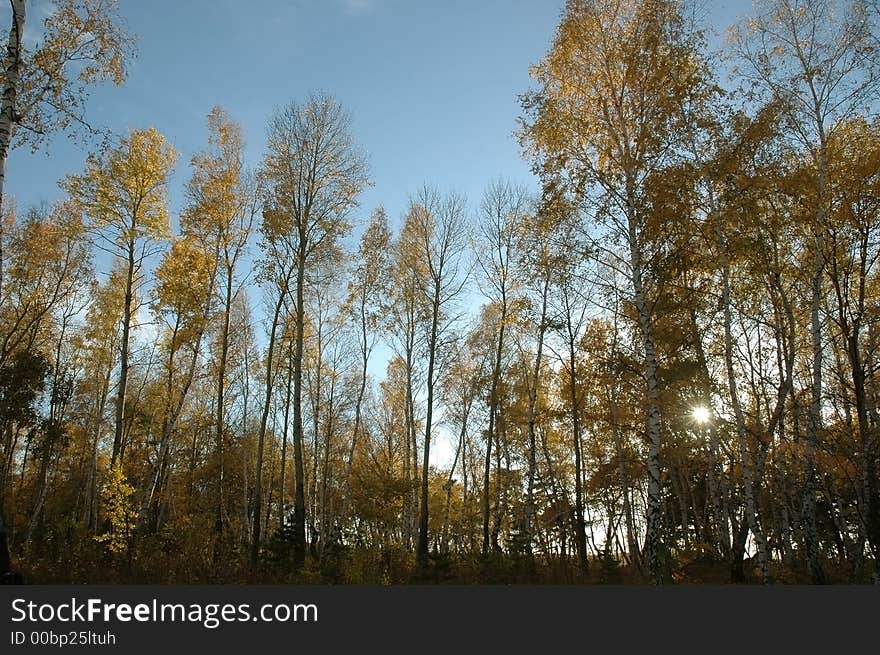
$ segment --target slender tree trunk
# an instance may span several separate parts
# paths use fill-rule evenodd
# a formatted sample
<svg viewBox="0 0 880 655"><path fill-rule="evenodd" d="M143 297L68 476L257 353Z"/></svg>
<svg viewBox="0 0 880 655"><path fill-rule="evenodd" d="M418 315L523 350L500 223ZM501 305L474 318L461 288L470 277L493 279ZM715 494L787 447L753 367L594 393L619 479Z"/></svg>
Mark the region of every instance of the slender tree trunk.
<svg viewBox="0 0 880 655"><path fill-rule="evenodd" d="M550 276L546 275L543 281L541 299L541 310L538 328L536 351L529 388L528 427L528 459L527 482L526 514L527 548L531 553L534 518L536 510L534 496L535 479L537 470L536 453L537 448L536 429L536 411L538 391L542 362L544 339L547 327L547 311L550 280Z"/></svg>
<svg viewBox="0 0 880 655"><path fill-rule="evenodd" d="M495 350L489 400L489 421L487 437L486 455L484 473L484 485L482 502L483 518L483 542L482 551L484 556L488 553L490 544L489 518L490 514L489 501L489 492L491 452L493 442L496 438L497 427L496 420L499 409L498 388L501 372L501 362L503 353L507 308L506 297L502 291L502 302L497 341ZM496 480L496 486L500 486L500 475Z"/></svg>
<svg viewBox="0 0 880 655"><path fill-rule="evenodd" d="M285 519L284 507L285 499L285 481L288 438L289 418L289 411L291 402L293 369L292 368L293 344L289 343L287 355L287 370L285 396L281 458L281 466L279 496L281 507L279 514L279 528L283 528Z"/></svg>
<svg viewBox="0 0 880 655"><path fill-rule="evenodd" d="M250 500L248 460L248 453L246 448L241 448L242 480L242 501L241 505L242 517L242 526L239 537L242 544L249 546L251 533L250 510ZM245 338L243 346L243 360L242 375L243 379L242 390L242 435L247 435L249 431L250 419L250 355L249 340Z"/></svg>
<svg viewBox="0 0 880 655"><path fill-rule="evenodd" d="M162 429L155 472L153 478L153 482L145 504L149 513L150 531L157 532L159 524L160 492L163 485L171 433L170 427L172 407L174 360L178 347L177 341L180 325L180 319L178 315L173 328L169 345L169 351L166 366L165 393L165 402L163 412Z"/></svg>
<svg viewBox="0 0 880 655"><path fill-rule="evenodd" d="M174 362L175 356L179 350L178 338L180 326L180 321L178 317L173 329L167 366L166 389L166 403L163 415L162 435L160 440L159 459L154 483L155 499L153 515L153 531L157 530L159 525L159 517L161 513L161 498L163 490L167 485L169 461L168 456L170 449L171 437L176 429L197 370L202 341L204 334L204 328L200 329L195 337L192 352L177 402L172 403ZM206 295L206 303L202 310L206 316L209 311L209 305L213 290L213 282Z"/></svg>
<svg viewBox="0 0 880 655"><path fill-rule="evenodd" d="M412 545L414 534L413 529L416 502L414 496L418 476L415 416L415 405L413 384L414 366L414 339L415 321L412 300L409 304L406 331L406 350L405 354L407 375L406 388L406 436L404 465L405 493L404 503L405 541L407 549Z"/></svg>
<svg viewBox="0 0 880 655"><path fill-rule="evenodd" d="M233 277L234 273L233 267L227 264L226 268L222 324L220 336L220 355L218 365L217 377L215 431L215 455L217 462L216 495L214 513L214 531L215 539L214 558L216 563L219 554L219 546L222 542L223 534L223 513L224 439L226 415L225 401L226 381L226 372L228 361L231 314Z"/></svg>
<svg viewBox="0 0 880 655"><path fill-rule="evenodd" d="M9 150L17 119L16 105L18 89L20 82L22 59L22 45L24 34L26 15L26 0L10 0L12 12L12 17L6 52L2 101L0 101L0 210L2 210L6 168ZM5 529L0 518L0 551L5 550ZM4 556L0 552L0 576L9 569L4 567Z"/></svg>
<svg viewBox="0 0 880 655"><path fill-rule="evenodd" d="M318 530L319 498L319 468L321 448L319 437L321 433L320 428L323 407L322 402L323 366L323 324L319 320L316 326L315 342L316 341L314 382L310 384L310 398L312 409L311 415L313 440L313 446L309 484L309 511L310 551L314 559L318 557L318 546L319 534Z"/></svg>
<svg viewBox="0 0 880 655"><path fill-rule="evenodd" d="M55 346L50 399L49 423L54 426L60 425L64 417L65 407L67 401L66 394L61 388L62 372L62 349L71 315L65 314L62 318L59 332ZM44 438L41 450L41 462L37 498L31 516L25 542L30 543L41 522L42 514L48 492L49 482L48 474L52 458L55 454L58 443L48 439L56 437L57 433L47 434L44 430Z"/></svg>
<svg viewBox="0 0 880 655"><path fill-rule="evenodd" d="M636 533L632 506L630 497L631 485L625 464L623 447L619 424L617 399L609 394L610 416L611 429L614 437L616 459L621 488L626 531L626 538L629 560L637 569L641 568L640 550Z"/></svg>
<svg viewBox="0 0 880 655"><path fill-rule="evenodd" d="M266 506L265 517L263 523L268 528L271 522L271 510L274 490L275 472L275 460L273 456L274 452L273 443L269 443L269 459L270 465L268 483L268 491L266 501ZM273 415L272 428L272 435L277 434L277 423Z"/></svg>
<svg viewBox="0 0 880 655"><path fill-rule="evenodd" d="M96 410L95 423L91 446L91 465L87 485L87 494L88 498L84 520L84 525L88 531L93 532L97 529L98 509L98 448L107 400L109 395L111 376L111 369L108 367L103 378Z"/></svg>
<svg viewBox="0 0 880 655"><path fill-rule="evenodd" d="M493 543L497 546L499 542L498 537L503 528L506 543L510 544L510 521L504 521L505 517L509 515L510 478L511 466L510 444L509 442L505 423L499 421L498 440L498 447L504 460L504 483L501 487L499 509L496 513L495 531ZM499 408L499 415L503 416L502 412L503 404L502 402Z"/></svg>
<svg viewBox="0 0 880 655"><path fill-rule="evenodd" d="M860 318L849 322L842 298L842 293L838 291L839 320L846 342L846 349L853 389L858 424L859 442L859 456L861 472L860 514L869 546L876 562L880 555L880 498L878 498L876 473L874 463L874 429L869 420L869 403L866 388L866 368L864 364L860 342L861 342ZM862 250L862 262L865 261L866 243ZM860 289L860 298L864 298L865 290L863 285ZM864 308L860 306L858 317L862 314ZM864 272L859 281L864 285Z"/></svg>
<svg viewBox="0 0 880 655"><path fill-rule="evenodd" d="M368 373L367 369L370 353L370 346L368 340L368 329L366 317L366 286L361 290L360 307L360 320L361 378L355 405L355 416L351 442L346 463L345 480L342 514L344 521L347 517L351 494L351 481L352 471L361 424L361 411L366 388Z"/></svg>
<svg viewBox="0 0 880 655"><path fill-rule="evenodd" d="M330 383L330 390L327 401L326 424L324 432L324 447L321 478L320 499L321 508L320 531L321 556L324 560L330 547L330 518L328 494L328 486L330 474L330 466L331 444L334 420L335 380L331 372Z"/></svg>
<svg viewBox="0 0 880 655"><path fill-rule="evenodd" d="M123 314L122 333L120 347L120 372L118 384L115 411L115 418L114 439L111 458L111 469L123 457L124 445L124 416L129 368L130 331L131 327L135 268L135 242L130 239L127 244L127 257L126 280Z"/></svg>
<svg viewBox="0 0 880 655"><path fill-rule="evenodd" d="M733 344L730 281L730 271L727 238L719 233L718 237L720 248L722 279L722 303L724 319L725 359L728 387L735 418L743 476L743 484L746 503L746 517L748 526L754 536L758 550L758 557L762 583L769 583L767 545L764 533L758 521L754 492L753 471L750 450L747 443L747 430L738 391L733 360Z"/></svg>
<svg viewBox="0 0 880 655"><path fill-rule="evenodd" d="M633 294L634 303L637 311L644 358L646 383L648 449L648 491L646 544L649 573L657 584L662 584L664 575L661 559L662 534L661 479L660 454L660 428L659 385L655 347L654 329L642 279L643 267L632 192L628 191L630 202L627 218L628 222Z"/></svg>
<svg viewBox="0 0 880 655"><path fill-rule="evenodd" d="M296 284L294 363L293 414L293 433L295 481L293 533L294 543L293 552L294 560L293 564L296 571L301 571L305 565L306 542L305 537L305 501L303 447L302 386L303 360L305 325L305 310L304 303L306 243L305 234L301 232Z"/></svg>
<svg viewBox="0 0 880 655"><path fill-rule="evenodd" d="M448 537L449 519L454 473L463 449L463 445L466 437L467 425L467 420L470 410L470 403L467 401L462 419L462 424L453 462L448 475L446 484L444 486L446 493L443 524L440 541L441 545L441 552L448 552Z"/></svg>
<svg viewBox="0 0 880 655"><path fill-rule="evenodd" d="M820 142L818 157L818 195L816 209L816 222L814 226L813 267L811 282L810 325L812 352L812 372L811 399L806 439L804 467L804 488L802 515L807 561L811 579L814 584L825 584L825 576L819 557L819 547L816 520L816 455L818 436L822 428L822 374L823 354L821 313L822 297L822 281L825 265L824 261L828 172L827 148L821 112L816 111Z"/></svg>
<svg viewBox="0 0 880 655"><path fill-rule="evenodd" d="M34 537L40 524L40 520L48 489L48 474L53 452L50 444L44 444L40 459L40 469L38 475L38 488L37 497L30 518L25 538L25 544L30 544Z"/></svg>
<svg viewBox="0 0 880 655"><path fill-rule="evenodd" d="M496 424L494 444L495 470L496 483L494 490L494 508L491 535L491 547L494 552L500 553L502 550L499 539L502 524L504 511L503 506L503 488L505 484L502 479L501 469L502 471L502 452L500 434L500 430L496 429L498 421L496 417Z"/></svg>
<svg viewBox="0 0 880 655"><path fill-rule="evenodd" d="M274 377L273 372L273 360L277 331L286 293L283 289L279 289L279 297L275 305L270 330L266 364L265 395L258 438L254 495L253 528L250 557L252 565L256 565L259 557L261 542L261 529L263 466L264 450L271 404Z"/></svg>
<svg viewBox="0 0 880 655"><path fill-rule="evenodd" d="M570 307L566 314L566 326L567 330L569 355L569 401L571 409L572 436L575 458L575 534L579 565L582 574L586 574L588 570L588 557L584 516L584 505L582 479L583 462L582 457L580 419L580 405L577 388L577 364L575 348L576 336L571 318Z"/></svg>
<svg viewBox="0 0 880 655"><path fill-rule="evenodd" d="M419 521L419 530L417 548L417 560L422 567L427 566L428 548L428 518L429 461L434 393L434 374L440 315L440 300L441 288L439 275L434 286L434 294L432 306L432 321L428 353L427 388L427 398L425 436L424 440Z"/></svg>

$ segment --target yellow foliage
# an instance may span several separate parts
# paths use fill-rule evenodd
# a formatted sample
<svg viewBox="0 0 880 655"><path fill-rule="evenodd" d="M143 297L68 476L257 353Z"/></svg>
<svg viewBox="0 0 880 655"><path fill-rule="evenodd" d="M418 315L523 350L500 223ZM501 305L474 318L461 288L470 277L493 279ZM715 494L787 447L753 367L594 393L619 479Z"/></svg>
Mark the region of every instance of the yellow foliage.
<svg viewBox="0 0 880 655"><path fill-rule="evenodd" d="M16 123L26 129L14 129L19 143L29 143L35 150L51 132L87 125L83 120L90 86L101 81L121 85L127 76L127 63L134 51L136 38L129 34L118 16L119 0L54 0L45 4L49 10L45 15L39 41L34 44L27 44L20 81L17 86Z"/></svg>
<svg viewBox="0 0 880 655"><path fill-rule="evenodd" d="M532 72L543 89L526 100L526 107L536 118L523 134L524 144L545 158L544 165L551 171L567 171L576 187L586 178L598 177L605 184L621 179L636 179L641 171L656 165L676 132L686 127L688 117L682 108L700 101L713 91L707 82L706 64L698 55L693 36L688 34L677 3L665 0L644 1L628 0L581 0L570 2L549 54Z"/></svg>
<svg viewBox="0 0 880 655"><path fill-rule="evenodd" d="M209 298L216 262L194 237L182 237L176 239L156 270L156 291L158 311L176 316L182 328L192 328L197 331L206 318L205 306Z"/></svg>
<svg viewBox="0 0 880 655"><path fill-rule="evenodd" d="M141 238L166 238L170 230L165 185L176 160L176 152L154 127L144 130L134 130L121 140L118 147L100 155L89 154L85 172L80 175L69 175L64 182L64 186L78 207L93 219L95 228L108 230L111 234L110 240L123 247Z"/></svg>
<svg viewBox="0 0 880 655"><path fill-rule="evenodd" d="M242 152L244 145L240 127L220 106L212 108L207 120L209 133L208 148L192 157L191 162L193 172L185 190L189 201L181 217L182 232L196 235L222 252L240 242L247 230L248 203L252 194L248 193L246 177L243 170Z"/></svg>
<svg viewBox="0 0 880 655"><path fill-rule="evenodd" d="M132 496L135 490L133 486L129 485L121 466L117 463L108 473L108 477L101 492L102 502L106 509L106 515L109 522L109 531L95 537L96 541L104 544L111 554L119 554L127 552L137 513L133 506Z"/></svg>

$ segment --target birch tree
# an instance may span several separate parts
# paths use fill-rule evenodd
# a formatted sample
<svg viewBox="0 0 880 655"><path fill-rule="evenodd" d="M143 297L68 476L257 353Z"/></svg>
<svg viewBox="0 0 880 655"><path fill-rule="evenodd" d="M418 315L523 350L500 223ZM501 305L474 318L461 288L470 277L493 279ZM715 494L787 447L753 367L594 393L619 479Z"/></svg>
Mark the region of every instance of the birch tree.
<svg viewBox="0 0 880 655"><path fill-rule="evenodd" d="M39 43L30 46L24 41L28 4L27 0L10 0L11 9L9 34L0 80L2 95L0 102L0 204L2 206L7 160L10 149L26 143L36 150L52 132L98 132L86 119L85 110L90 88L95 83L110 81L117 85L123 84L127 73L127 63L133 54L135 41L125 29L118 15L117 0L54 0L50 13L45 17Z"/></svg>
<svg viewBox="0 0 880 655"><path fill-rule="evenodd" d="M416 394L421 375L418 355L425 341L422 327L427 319L427 307L420 287L426 274L426 264L421 255L416 213L409 211L404 218L403 224L394 245L391 265L392 281L388 302L389 321L386 327L392 346L404 367L406 375L404 411L405 437L403 447L403 475L406 492L404 498L404 542L408 547L415 541L418 506L417 483L418 473L417 414L419 409L416 399Z"/></svg>
<svg viewBox="0 0 880 655"><path fill-rule="evenodd" d="M215 106L207 116L208 138L207 149L192 158L193 174L186 188L188 203L181 217L181 230L198 240L213 259L212 283L219 295L219 331L216 336L215 454L217 461L216 501L214 530L219 540L223 532L223 507L224 441L227 428L227 371L229 360L231 316L233 303L244 282L239 270L246 250L259 200L258 180L245 170L243 158L244 142L240 127L222 107Z"/></svg>
<svg viewBox="0 0 880 655"><path fill-rule="evenodd" d="M302 569L305 557L305 499L303 483L303 425L302 406L303 344L305 325L305 292L312 261L321 249L329 249L350 230L349 214L357 205L357 197L368 183L367 161L353 140L350 116L337 101L327 95L315 95L302 104L293 102L279 109L270 120L267 151L261 172L267 186L264 219L270 230L288 240L293 266L291 297L294 319L292 435L294 449L295 485L293 532L295 568ZM259 528L255 524L255 541L259 542ZM261 426L261 435L265 435L265 418Z"/></svg>
<svg viewBox="0 0 880 655"><path fill-rule="evenodd" d="M454 303L461 294L467 279L464 257L468 236L464 200L453 193L444 198L436 191L426 187L416 197L410 211L414 219L419 254L426 266L426 275L421 281L420 290L429 309L428 318L426 389L426 412L422 459L417 550L418 561L423 566L427 563L428 549L428 504L430 447L433 427L435 389L453 323L456 317Z"/></svg>
<svg viewBox="0 0 880 655"><path fill-rule="evenodd" d="M499 410L498 388L502 370L502 358L505 347L505 333L508 326L510 310L517 291L514 270L516 259L516 228L527 209L527 197L524 189L496 179L485 190L480 209L479 235L476 248L478 263L482 271L483 294L497 306L498 314L492 373L488 398L489 410L484 475L483 524L483 555L488 554L490 545L489 522L488 482L493 442L496 438L496 422ZM529 478L529 494L533 488L533 477ZM526 513L532 514L529 506Z"/></svg>
<svg viewBox="0 0 880 655"><path fill-rule="evenodd" d="M354 424L346 464L344 501L346 505L342 514L345 519L351 492L351 474L358 442L362 428L362 408L367 387L369 359L377 342L382 309L390 284L390 257L391 235L384 209L380 207L374 211L369 224L361 238L348 287L347 307L357 327L358 345L360 356L360 379L355 406Z"/></svg>
<svg viewBox="0 0 880 655"><path fill-rule="evenodd" d="M120 352L120 369L116 399L114 439L110 467L122 458L124 448L124 416L129 370L129 354L131 333L137 308L134 303L134 295L144 282L143 266L148 257L157 252L157 246L170 236L170 230L166 194L166 183L176 160L176 153L155 128L134 130L121 139L117 147L98 155L89 155L83 174L67 176L63 184L75 203L91 220L90 228L94 231L97 246L125 263L125 295Z"/></svg>
<svg viewBox="0 0 880 655"><path fill-rule="evenodd" d="M807 154L813 166L816 197L811 256L810 336L812 345L810 408L804 463L805 482L802 508L808 562L814 584L824 582L825 575L819 560L816 521L816 451L823 420L823 281L830 193L828 144L843 121L866 109L880 85L880 60L878 56L880 27L876 2L860 0L768 0L758 6L758 15L743 22L731 30L730 39L741 64L737 73L761 95L780 102L793 143Z"/></svg>
<svg viewBox="0 0 880 655"><path fill-rule="evenodd" d="M596 199L595 219L607 229L611 241L623 247L615 262L626 273L630 287L630 299L635 307L644 364L649 483L648 488L647 563L651 575L658 584L662 581L661 420L657 358L644 234L647 215L643 189L647 178L676 158L675 144L682 131L687 129L691 110L709 93L698 35L684 19L681 3L674 0L570 0L549 53L531 72L541 88L522 99L527 118L521 136L550 197L569 194L582 203Z"/></svg>

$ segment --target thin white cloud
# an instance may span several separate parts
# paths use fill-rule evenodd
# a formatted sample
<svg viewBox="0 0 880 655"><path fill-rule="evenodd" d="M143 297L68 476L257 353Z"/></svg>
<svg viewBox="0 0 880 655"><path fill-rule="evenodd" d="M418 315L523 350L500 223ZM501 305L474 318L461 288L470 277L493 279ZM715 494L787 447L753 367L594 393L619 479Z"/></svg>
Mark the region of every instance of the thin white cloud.
<svg viewBox="0 0 880 655"><path fill-rule="evenodd" d="M369 13L373 11L378 3L377 0L339 0L343 10L348 14L352 15Z"/></svg>

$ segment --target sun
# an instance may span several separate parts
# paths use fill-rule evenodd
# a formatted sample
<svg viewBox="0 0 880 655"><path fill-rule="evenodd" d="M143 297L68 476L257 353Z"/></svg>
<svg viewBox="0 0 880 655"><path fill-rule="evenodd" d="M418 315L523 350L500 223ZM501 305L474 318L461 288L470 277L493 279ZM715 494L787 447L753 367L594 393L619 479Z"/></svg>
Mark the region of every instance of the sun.
<svg viewBox="0 0 880 655"><path fill-rule="evenodd" d="M692 409L692 416L694 420L698 423L702 424L708 422L711 416L710 411L707 407L703 406L697 406Z"/></svg>

